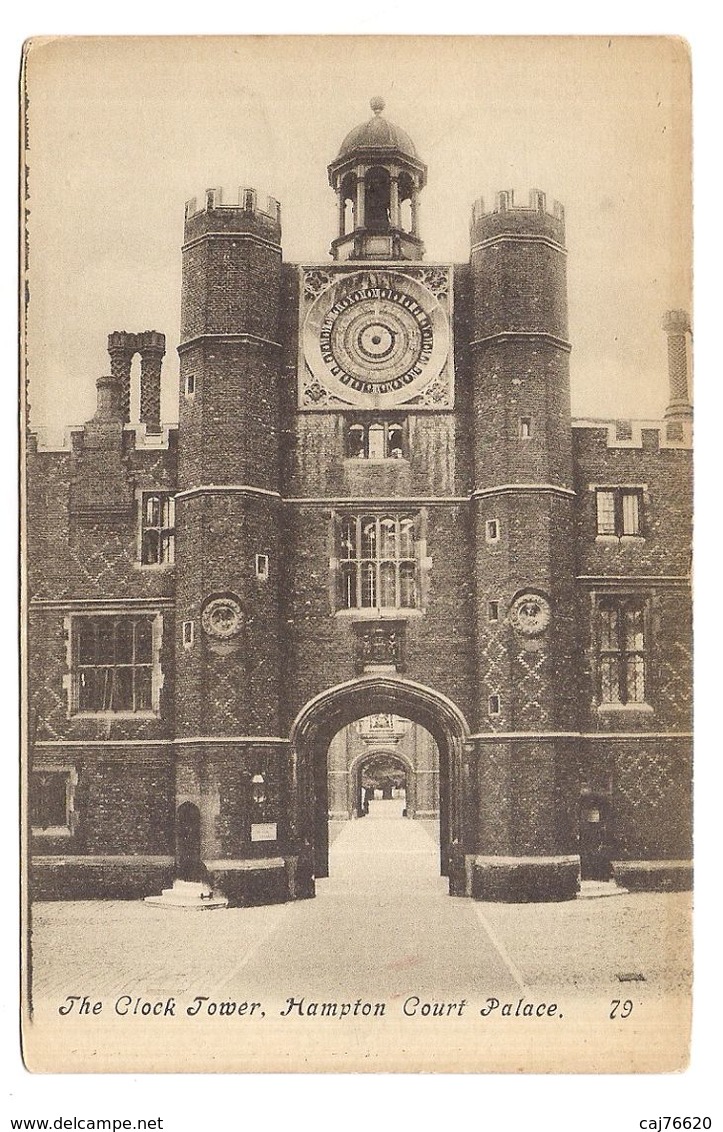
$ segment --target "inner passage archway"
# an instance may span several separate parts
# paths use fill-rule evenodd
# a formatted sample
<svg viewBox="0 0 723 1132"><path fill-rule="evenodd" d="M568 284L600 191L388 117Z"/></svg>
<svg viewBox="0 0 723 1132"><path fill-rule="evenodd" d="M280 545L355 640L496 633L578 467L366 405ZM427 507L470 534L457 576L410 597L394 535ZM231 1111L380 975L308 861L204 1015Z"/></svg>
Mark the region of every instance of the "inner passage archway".
<svg viewBox="0 0 723 1132"><path fill-rule="evenodd" d="M409 766L406 760L392 754L379 752L368 756L359 762L352 782L355 795L355 816L360 817L368 816L373 803L380 800L399 803L396 807L387 807L388 812L394 814L398 811L403 818L412 817L407 806L408 798L413 795L417 769ZM330 768L330 792L333 785L332 772ZM330 820L334 812L330 810Z"/></svg>
<svg viewBox="0 0 723 1132"><path fill-rule="evenodd" d="M365 802L396 803L401 817L439 822L439 871L450 878L450 892L464 892L464 817L462 801L464 754L469 731L461 712L450 700L428 688L395 676L366 676L335 687L310 701L298 716L291 733L296 769L296 824L302 851L301 869L309 868L313 879L329 874L329 824L365 819Z"/></svg>
<svg viewBox="0 0 723 1132"><path fill-rule="evenodd" d="M419 724L391 713L376 713L359 719L341 728L331 740L327 757L329 818L333 823L353 820L367 814L370 800L404 800L399 812L412 819L436 821L439 815L439 754L437 744L430 732Z"/></svg>

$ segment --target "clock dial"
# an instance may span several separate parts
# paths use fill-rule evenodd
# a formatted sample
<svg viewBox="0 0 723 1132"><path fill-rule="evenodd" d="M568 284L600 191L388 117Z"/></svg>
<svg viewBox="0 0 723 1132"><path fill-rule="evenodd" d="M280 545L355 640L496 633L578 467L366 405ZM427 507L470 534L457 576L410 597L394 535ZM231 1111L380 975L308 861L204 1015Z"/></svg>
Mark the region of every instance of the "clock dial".
<svg viewBox="0 0 723 1132"><path fill-rule="evenodd" d="M447 356L449 339L446 315L433 295L417 281L394 272L370 271L346 275L318 297L307 316L304 333L305 355L312 372L325 387L343 400L359 405L396 405L413 396L440 372Z"/></svg>

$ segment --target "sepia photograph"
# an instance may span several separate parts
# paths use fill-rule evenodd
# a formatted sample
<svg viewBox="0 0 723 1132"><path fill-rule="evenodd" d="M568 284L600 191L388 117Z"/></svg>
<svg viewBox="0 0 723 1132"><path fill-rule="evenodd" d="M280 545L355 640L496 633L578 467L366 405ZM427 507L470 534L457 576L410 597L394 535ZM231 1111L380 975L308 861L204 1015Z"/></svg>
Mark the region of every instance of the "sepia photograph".
<svg viewBox="0 0 723 1132"><path fill-rule="evenodd" d="M454 37L375 36L59 37L29 39L22 58L21 561L23 1062L32 1073L337 1073L640 1074L680 1072L689 1064L692 980L692 294L691 63L687 43L673 36Z"/></svg>

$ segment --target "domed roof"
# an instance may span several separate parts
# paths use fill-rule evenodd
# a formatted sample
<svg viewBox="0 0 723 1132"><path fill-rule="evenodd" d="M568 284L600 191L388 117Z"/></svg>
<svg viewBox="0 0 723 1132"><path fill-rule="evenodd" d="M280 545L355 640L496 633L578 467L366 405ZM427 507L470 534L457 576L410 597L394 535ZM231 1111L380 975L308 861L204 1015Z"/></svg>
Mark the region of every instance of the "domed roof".
<svg viewBox="0 0 723 1132"><path fill-rule="evenodd" d="M406 132L381 116L386 103L380 98L373 98L370 103L374 116L366 122L356 127L347 134L342 143L337 160L346 156L358 149L395 149L408 156L417 158L417 152L413 142Z"/></svg>

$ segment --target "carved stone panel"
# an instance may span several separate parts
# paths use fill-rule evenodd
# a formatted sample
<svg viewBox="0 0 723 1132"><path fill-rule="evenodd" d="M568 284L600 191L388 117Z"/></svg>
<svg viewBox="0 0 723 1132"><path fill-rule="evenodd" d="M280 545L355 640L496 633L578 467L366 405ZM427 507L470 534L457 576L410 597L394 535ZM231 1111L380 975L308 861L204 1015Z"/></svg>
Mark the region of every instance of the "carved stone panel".
<svg viewBox="0 0 723 1132"><path fill-rule="evenodd" d="M377 670L381 668L392 668L398 671L403 671L404 622L379 621L381 622L367 622L355 625L355 663L357 674Z"/></svg>

